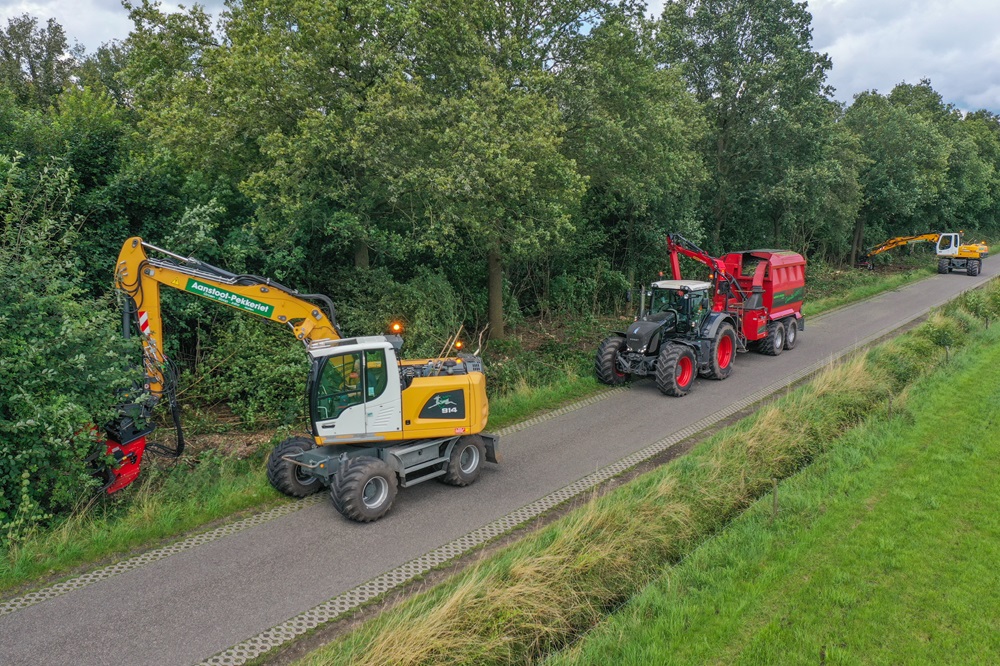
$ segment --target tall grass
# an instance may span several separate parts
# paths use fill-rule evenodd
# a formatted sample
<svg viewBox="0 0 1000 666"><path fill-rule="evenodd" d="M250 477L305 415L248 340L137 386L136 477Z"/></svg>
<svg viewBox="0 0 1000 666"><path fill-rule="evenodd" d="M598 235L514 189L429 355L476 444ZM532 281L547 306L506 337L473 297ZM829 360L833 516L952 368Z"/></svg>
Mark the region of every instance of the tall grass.
<svg viewBox="0 0 1000 666"><path fill-rule="evenodd" d="M184 459L169 469L147 468L144 479L117 497L99 498L95 504L83 507L55 524L52 528L32 534L8 546L0 560L0 591L8 590L27 581L82 564L128 552L140 544L153 543L195 528L213 520L245 509L279 501L279 495L267 483L262 457L242 460L207 453L195 458Z"/></svg>
<svg viewBox="0 0 1000 666"><path fill-rule="evenodd" d="M807 385L696 447L690 454L591 502L541 532L470 568L454 580L408 602L304 660L307 664L492 664L529 663L565 646L654 578L662 567L676 562L708 536L721 529L771 488L773 480L791 475L869 415L884 410L890 396L900 396L914 380L942 363L946 345L954 349L965 343L983 322L958 305L874 353L837 365ZM993 289L989 298L1000 303L1000 290Z"/></svg>

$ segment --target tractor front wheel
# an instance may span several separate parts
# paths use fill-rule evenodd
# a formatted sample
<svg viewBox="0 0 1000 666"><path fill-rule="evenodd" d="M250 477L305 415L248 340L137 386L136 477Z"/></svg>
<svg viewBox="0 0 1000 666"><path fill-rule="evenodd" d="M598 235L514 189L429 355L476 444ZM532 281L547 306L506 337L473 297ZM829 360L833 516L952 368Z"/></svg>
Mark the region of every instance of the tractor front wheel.
<svg viewBox="0 0 1000 666"><path fill-rule="evenodd" d="M625 337L615 335L607 338L600 344L595 361L595 370L598 380L607 385L619 385L629 380L629 375L620 369L617 359L618 352L625 346Z"/></svg>
<svg viewBox="0 0 1000 666"><path fill-rule="evenodd" d="M732 324L724 323L719 328L711 346L708 372L704 374L709 378L721 380L726 378L732 373L736 350L736 334Z"/></svg>
<svg viewBox="0 0 1000 666"><path fill-rule="evenodd" d="M371 522L382 517L390 510L397 492L397 475L387 463L377 458L366 456L359 456L348 461L345 470L334 475L330 489L331 499L334 506L344 517L357 522Z"/></svg>
<svg viewBox="0 0 1000 666"><path fill-rule="evenodd" d="M321 488L322 484L318 478L307 473L301 466L284 459L284 457L299 454L311 449L315 448L315 443L311 438L303 437L293 437L283 441L273 449L269 457L266 469L268 480L275 489L288 496L300 498L305 497L316 492Z"/></svg>
<svg viewBox="0 0 1000 666"><path fill-rule="evenodd" d="M785 327L782 321L774 321L769 324L767 330L767 335L764 339L760 341L759 351L763 354L773 356L777 356L783 351L785 344Z"/></svg>
<svg viewBox="0 0 1000 666"><path fill-rule="evenodd" d="M790 317L786 320L785 335L784 348L790 350L795 347L797 340L798 325L797 321L794 317Z"/></svg>
<svg viewBox="0 0 1000 666"><path fill-rule="evenodd" d="M479 477L486 454L485 446L480 435L471 435L460 438L453 448L450 456L446 473L438 478L444 483L455 486L468 486Z"/></svg>
<svg viewBox="0 0 1000 666"><path fill-rule="evenodd" d="M690 391L696 372L696 360L693 351L687 346L678 344L668 343L662 349L657 360L655 378L656 384L662 394L678 397L682 397Z"/></svg>

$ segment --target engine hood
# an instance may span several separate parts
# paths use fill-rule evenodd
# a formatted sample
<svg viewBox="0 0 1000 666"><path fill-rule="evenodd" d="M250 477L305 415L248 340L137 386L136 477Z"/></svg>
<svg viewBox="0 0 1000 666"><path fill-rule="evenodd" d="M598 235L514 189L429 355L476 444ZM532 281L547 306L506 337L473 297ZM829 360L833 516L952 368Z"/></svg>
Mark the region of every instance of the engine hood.
<svg viewBox="0 0 1000 666"><path fill-rule="evenodd" d="M647 320L636 321L629 326L626 332L626 347L628 352L645 352L655 350L658 345L658 338L662 333L673 331L676 324L676 316L671 312L655 315L656 319L651 321Z"/></svg>

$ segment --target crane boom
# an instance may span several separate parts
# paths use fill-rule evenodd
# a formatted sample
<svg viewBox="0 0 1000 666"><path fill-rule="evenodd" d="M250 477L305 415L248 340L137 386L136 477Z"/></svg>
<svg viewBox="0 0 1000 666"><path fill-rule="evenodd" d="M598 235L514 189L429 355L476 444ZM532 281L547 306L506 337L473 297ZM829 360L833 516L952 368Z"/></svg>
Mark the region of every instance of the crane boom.
<svg viewBox="0 0 1000 666"><path fill-rule="evenodd" d="M906 236L902 236L891 238L872 248L868 252L866 256L869 259L879 254L913 242L930 242L937 243L941 236L941 233L935 232L928 232L928 233Z"/></svg>

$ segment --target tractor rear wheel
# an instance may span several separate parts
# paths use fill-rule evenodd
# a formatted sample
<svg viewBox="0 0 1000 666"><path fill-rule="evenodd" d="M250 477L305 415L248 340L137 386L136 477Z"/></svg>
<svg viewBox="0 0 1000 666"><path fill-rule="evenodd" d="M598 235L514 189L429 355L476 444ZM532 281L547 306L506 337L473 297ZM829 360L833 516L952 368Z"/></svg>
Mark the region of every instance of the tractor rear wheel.
<svg viewBox="0 0 1000 666"><path fill-rule="evenodd" d="M783 322L779 321L774 321L769 324L767 330L767 335L764 339L760 341L758 349L763 355L777 356L783 351L785 338L785 328Z"/></svg>
<svg viewBox="0 0 1000 666"><path fill-rule="evenodd" d="M967 260L967 274L970 276L976 276L980 273L981 264L979 260Z"/></svg>
<svg viewBox="0 0 1000 666"><path fill-rule="evenodd" d="M938 263L937 272L940 274L947 274L949 271L950 263L950 259L939 259Z"/></svg>
<svg viewBox="0 0 1000 666"><path fill-rule="evenodd" d="M444 483L455 486L468 486L479 477L486 454L485 446L480 435L462 436L452 449L446 473L438 478Z"/></svg>
<svg viewBox="0 0 1000 666"><path fill-rule="evenodd" d="M656 384L662 394L678 397L682 397L689 392L696 373L696 360L693 352L688 346L668 342L662 349L657 360L655 378Z"/></svg>
<svg viewBox="0 0 1000 666"><path fill-rule="evenodd" d="M294 455L315 448L315 443L311 438L303 437L293 437L283 441L274 448L269 457L266 469L268 480L275 489L288 496L301 498L316 492L323 486L318 477L307 474L302 467L284 459L284 456Z"/></svg>
<svg viewBox="0 0 1000 666"><path fill-rule="evenodd" d="M600 344L595 361L595 370L598 380L607 385L619 385L627 381L631 377L619 368L617 357L618 352L625 346L625 337L615 335L607 338Z"/></svg>
<svg viewBox="0 0 1000 666"><path fill-rule="evenodd" d="M349 460L344 471L335 475L330 488L331 499L335 508L348 519L358 522L371 522L380 518L388 512L392 505L397 491L397 480L395 472L387 463L377 458L366 456L359 456Z"/></svg>
<svg viewBox="0 0 1000 666"><path fill-rule="evenodd" d="M794 317L790 317L785 320L785 335L784 348L788 350L794 349L797 341L798 324L796 319Z"/></svg>
<svg viewBox="0 0 1000 666"><path fill-rule="evenodd" d="M732 324L724 323L719 328L710 348L709 366L705 376L709 378L721 380L727 378L731 373L733 368L736 350L736 334Z"/></svg>

